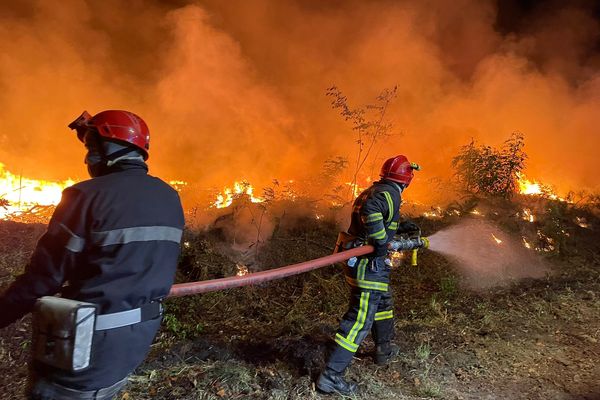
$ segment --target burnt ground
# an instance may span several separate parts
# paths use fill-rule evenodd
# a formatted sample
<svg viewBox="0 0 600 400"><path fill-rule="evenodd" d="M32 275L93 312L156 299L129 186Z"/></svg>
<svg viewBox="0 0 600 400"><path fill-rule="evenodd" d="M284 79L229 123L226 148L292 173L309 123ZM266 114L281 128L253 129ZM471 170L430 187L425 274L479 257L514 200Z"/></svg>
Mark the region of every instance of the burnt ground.
<svg viewBox="0 0 600 400"><path fill-rule="evenodd" d="M357 354L347 376L359 383L361 390L356 399L600 399L600 221L586 213L587 228L574 223L577 209L552 210L551 206L535 223L536 230L553 239L553 249L539 252L551 266L544 278L519 280L483 290L473 290L463 285L455 264L433 252L423 252L419 267L400 267L394 272L396 343L402 348L399 357L388 366L378 367L371 361L372 343L368 338ZM309 399L330 398L316 393L313 383L323 365L326 352L346 304L347 291L338 267L332 266L314 272L257 287L240 288L168 301L164 325L146 361L135 373L121 399ZM186 232L178 280L183 281L231 275L236 271L236 263L244 259L251 269L279 266L328 254L337 228L331 223L299 218L280 227L254 257L225 250L229 236L217 228L202 232ZM22 399L29 345L29 317L0 331L0 399ZM0 227L0 286L6 287L25 262L44 226L1 222ZM496 206L500 211L493 220L508 234L523 235L531 226L515 217L512 206ZM437 220L421 220L425 233L432 232L461 218L447 215Z"/></svg>

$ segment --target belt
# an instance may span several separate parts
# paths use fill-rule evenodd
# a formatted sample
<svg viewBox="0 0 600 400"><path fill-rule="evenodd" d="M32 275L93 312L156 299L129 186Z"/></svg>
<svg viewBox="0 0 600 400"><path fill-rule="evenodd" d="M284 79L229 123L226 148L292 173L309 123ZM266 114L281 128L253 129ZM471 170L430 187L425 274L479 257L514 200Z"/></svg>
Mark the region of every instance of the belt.
<svg viewBox="0 0 600 400"><path fill-rule="evenodd" d="M72 400L106 400L113 399L116 394L129 382L127 377L108 387L97 390L79 390L63 386L49 379L34 377L33 385L29 394L31 398L37 399Z"/></svg>
<svg viewBox="0 0 600 400"><path fill-rule="evenodd" d="M98 315L96 318L95 330L98 331L112 329L135 324L160 317L162 315L163 309L161 302L152 302L135 309L118 312L114 313Z"/></svg>

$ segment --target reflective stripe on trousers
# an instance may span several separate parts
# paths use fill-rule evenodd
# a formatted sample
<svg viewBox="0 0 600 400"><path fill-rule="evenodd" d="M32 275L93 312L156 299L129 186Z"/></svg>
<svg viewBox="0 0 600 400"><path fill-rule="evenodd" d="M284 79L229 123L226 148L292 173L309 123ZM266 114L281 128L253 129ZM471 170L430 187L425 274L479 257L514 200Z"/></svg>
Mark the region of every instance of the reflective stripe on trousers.
<svg viewBox="0 0 600 400"><path fill-rule="evenodd" d="M343 372L351 361L354 354L366 336L371 330L375 344L389 342L393 337L394 332L393 325L393 303L392 294L389 290L385 292L368 290L352 289L349 308L343 317L335 338L336 346L327 363L327 367L338 372Z"/></svg>
<svg viewBox="0 0 600 400"><path fill-rule="evenodd" d="M31 390L28 395L29 400L111 400L122 390L129 380L126 378L109 387L91 391L82 391L65 387L54 382L43 379L39 379L34 382Z"/></svg>

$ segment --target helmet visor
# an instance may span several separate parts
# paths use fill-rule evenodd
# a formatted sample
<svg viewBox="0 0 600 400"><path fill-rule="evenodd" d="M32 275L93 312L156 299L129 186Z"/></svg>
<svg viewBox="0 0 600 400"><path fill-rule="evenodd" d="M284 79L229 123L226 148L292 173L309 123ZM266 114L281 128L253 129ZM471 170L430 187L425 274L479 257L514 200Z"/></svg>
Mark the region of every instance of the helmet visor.
<svg viewBox="0 0 600 400"><path fill-rule="evenodd" d="M87 111L83 111L83 113L67 126L69 128L76 131L78 139L83 142L84 141L84 137L89 128L88 122L91 118L91 115Z"/></svg>

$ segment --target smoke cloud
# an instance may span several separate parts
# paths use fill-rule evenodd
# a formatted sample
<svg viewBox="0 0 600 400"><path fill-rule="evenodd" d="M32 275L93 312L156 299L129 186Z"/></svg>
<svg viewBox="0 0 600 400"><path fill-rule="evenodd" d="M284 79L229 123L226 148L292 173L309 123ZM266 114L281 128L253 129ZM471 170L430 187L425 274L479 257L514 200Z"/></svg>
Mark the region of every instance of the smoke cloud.
<svg viewBox="0 0 600 400"><path fill-rule="evenodd" d="M152 133L150 164L154 175L188 181L198 188L221 187L243 178L260 187L275 178L301 180L318 174L325 159L338 155L354 158L357 150L353 130L330 106L324 89L336 84L354 106L370 103L383 89L398 85L398 94L388 113L396 131L373 152L375 164L401 152L424 166L406 196L426 202L431 194L430 179L451 177L450 159L471 139L497 146L515 130L525 133L529 175L563 191L583 189L600 190L596 152L600 139L597 133L600 120L599 24L588 2L546 2L514 17L494 1L460 0L449 5L447 1L274 1L101 1L66 0L59 2L32 0L0 4L0 159L10 171L41 179L85 178L84 150L65 126L85 109L92 113L111 108L134 110L148 122ZM500 20L517 21L512 27Z"/></svg>

